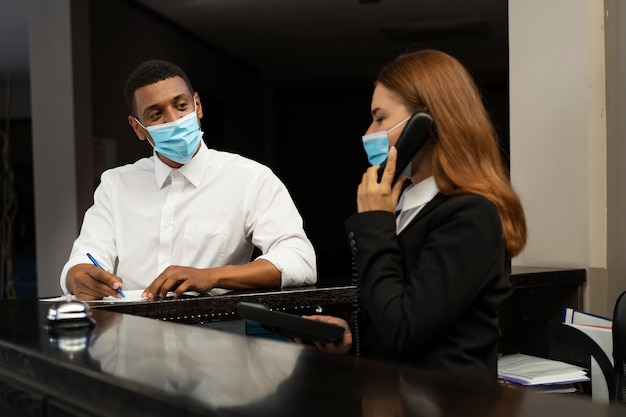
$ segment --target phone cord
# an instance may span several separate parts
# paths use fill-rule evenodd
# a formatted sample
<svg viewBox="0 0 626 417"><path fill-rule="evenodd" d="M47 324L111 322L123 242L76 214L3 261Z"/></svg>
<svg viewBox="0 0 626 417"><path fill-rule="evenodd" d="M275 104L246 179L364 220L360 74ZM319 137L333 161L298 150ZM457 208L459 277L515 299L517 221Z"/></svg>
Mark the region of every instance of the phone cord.
<svg viewBox="0 0 626 417"><path fill-rule="evenodd" d="M360 334L359 330L360 314L361 305L360 304L360 293L358 283L358 274L356 266L355 253L352 253L352 282L355 286L355 295L352 303L351 322L353 341L353 349L352 349L354 356L360 356L361 351Z"/></svg>

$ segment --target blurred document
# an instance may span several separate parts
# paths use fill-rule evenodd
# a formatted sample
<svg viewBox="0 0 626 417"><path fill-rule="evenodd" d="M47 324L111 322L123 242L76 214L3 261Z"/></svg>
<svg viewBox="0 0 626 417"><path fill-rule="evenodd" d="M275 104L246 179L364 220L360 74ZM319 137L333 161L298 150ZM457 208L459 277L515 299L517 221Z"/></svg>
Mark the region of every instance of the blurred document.
<svg viewBox="0 0 626 417"><path fill-rule="evenodd" d="M152 301L141 296L144 290L124 290L125 297L119 298L108 296L100 300L89 300L88 303L120 303L131 302ZM57 297L41 299L39 301L62 301L67 300L67 295ZM191 296L196 296L200 293L193 291L189 291L182 294L184 295ZM166 297L173 297L173 292L168 292ZM74 301L75 297L72 294L69 299Z"/></svg>

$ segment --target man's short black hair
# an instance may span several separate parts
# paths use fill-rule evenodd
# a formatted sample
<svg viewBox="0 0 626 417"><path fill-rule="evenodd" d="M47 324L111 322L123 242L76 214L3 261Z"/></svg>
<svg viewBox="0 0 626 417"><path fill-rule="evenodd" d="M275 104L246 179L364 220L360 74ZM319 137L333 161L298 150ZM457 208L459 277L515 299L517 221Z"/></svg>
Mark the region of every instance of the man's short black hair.
<svg viewBox="0 0 626 417"><path fill-rule="evenodd" d="M194 91L191 84L185 72L178 66L170 62L162 60L148 60L137 66L129 76L125 84L124 91L127 104L130 112L133 116L137 117L137 113L135 97L135 91L140 88L163 80L177 76L181 77L187 85L192 95Z"/></svg>

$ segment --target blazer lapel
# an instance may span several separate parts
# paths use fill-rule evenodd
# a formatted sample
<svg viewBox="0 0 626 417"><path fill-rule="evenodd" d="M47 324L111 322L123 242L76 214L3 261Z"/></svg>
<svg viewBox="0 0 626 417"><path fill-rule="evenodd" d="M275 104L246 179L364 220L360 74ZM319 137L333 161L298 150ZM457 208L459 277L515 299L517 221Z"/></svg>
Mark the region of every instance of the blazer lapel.
<svg viewBox="0 0 626 417"><path fill-rule="evenodd" d="M419 212L416 216L404 229L400 234L401 234L420 219L425 216L431 211L438 206L448 199L448 197L440 192L431 199Z"/></svg>

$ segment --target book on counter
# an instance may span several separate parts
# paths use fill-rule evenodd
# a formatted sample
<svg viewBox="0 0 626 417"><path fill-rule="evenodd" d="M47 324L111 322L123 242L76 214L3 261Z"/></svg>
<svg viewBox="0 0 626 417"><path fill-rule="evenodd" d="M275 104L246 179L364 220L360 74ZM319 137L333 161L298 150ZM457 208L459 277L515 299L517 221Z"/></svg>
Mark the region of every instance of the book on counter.
<svg viewBox="0 0 626 417"><path fill-rule="evenodd" d="M561 322L565 324L585 325L594 326L598 326L608 328L612 328L612 319L608 317L603 316L582 311L570 308L564 307L563 306L561 316Z"/></svg>
<svg viewBox="0 0 626 417"><path fill-rule="evenodd" d="M612 319L607 317L602 316L576 310L569 308L563 308L562 313L562 323L577 329L591 338L604 352L609 360L613 363L613 356Z"/></svg>
<svg viewBox="0 0 626 417"><path fill-rule="evenodd" d="M563 324L574 328L586 335L601 349L609 363L606 367L613 368L613 348L612 319L607 317L569 308L563 308L561 320ZM591 355L589 375L591 379L592 393L592 398L598 402L608 402L609 398L609 388L605 373L597 358Z"/></svg>

